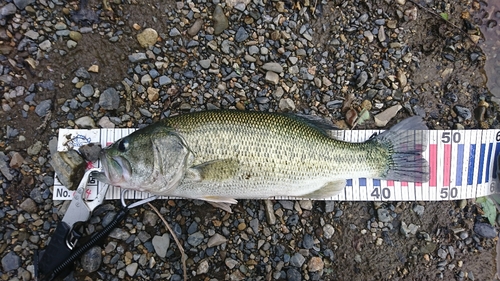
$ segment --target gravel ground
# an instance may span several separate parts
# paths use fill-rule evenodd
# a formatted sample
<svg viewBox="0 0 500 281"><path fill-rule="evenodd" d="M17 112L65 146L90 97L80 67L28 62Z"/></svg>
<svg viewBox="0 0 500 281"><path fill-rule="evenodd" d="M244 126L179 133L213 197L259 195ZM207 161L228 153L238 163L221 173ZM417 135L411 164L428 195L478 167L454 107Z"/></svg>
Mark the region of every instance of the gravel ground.
<svg viewBox="0 0 500 281"><path fill-rule="evenodd" d="M141 127L173 114L210 109L233 109L312 114L330 118L341 128L386 128L411 115L423 116L430 129L499 128L497 106L484 83L499 81L494 75L499 64L483 67L494 58L498 37L481 49L481 29L487 28L490 35L498 32L498 27L490 23L492 17L500 17L498 10L490 6L486 16L484 4L471 1L422 1L417 5L411 1L288 1L242 0L186 2L131 0L78 1L42 0L6 0L0 4L0 89L2 96L0 143L0 275L3 280L33 280L33 251L45 248L68 203L52 200L53 170L49 163L59 128L106 128ZM486 223L479 205L473 199L454 202L389 202L271 201L241 200L230 215L203 202L184 200L167 200L153 203L172 226L187 253L188 280L492 280L496 271L497 230ZM182 280L181 254L159 218L148 206L132 210L130 217L102 243L85 254L66 280ZM118 202L110 201L100 207L85 228L86 235L102 228L118 210Z"/></svg>

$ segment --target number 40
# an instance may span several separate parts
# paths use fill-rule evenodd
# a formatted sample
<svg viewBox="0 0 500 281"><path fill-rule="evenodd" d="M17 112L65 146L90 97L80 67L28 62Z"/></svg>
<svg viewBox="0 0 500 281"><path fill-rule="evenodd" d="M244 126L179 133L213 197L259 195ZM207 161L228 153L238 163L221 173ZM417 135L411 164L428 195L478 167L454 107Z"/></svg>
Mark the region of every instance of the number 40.
<svg viewBox="0 0 500 281"><path fill-rule="evenodd" d="M378 199L379 199L381 195L383 197L381 198L385 200L390 199L391 195L391 192L389 188L382 188L382 192L380 194L380 189L381 188L377 187L375 188L374 188L370 195Z"/></svg>

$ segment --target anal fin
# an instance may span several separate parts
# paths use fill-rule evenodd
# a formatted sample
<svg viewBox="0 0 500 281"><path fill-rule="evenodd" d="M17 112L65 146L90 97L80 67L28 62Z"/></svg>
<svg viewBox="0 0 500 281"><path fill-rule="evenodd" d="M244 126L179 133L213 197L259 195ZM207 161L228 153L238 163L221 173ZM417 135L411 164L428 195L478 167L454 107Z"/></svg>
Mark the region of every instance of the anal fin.
<svg viewBox="0 0 500 281"><path fill-rule="evenodd" d="M237 204L237 200L236 200L232 198L213 196L206 196L198 199L204 200L211 204L213 206L217 208L219 208L229 213L232 213L231 206L233 204Z"/></svg>
<svg viewBox="0 0 500 281"><path fill-rule="evenodd" d="M342 179L343 180L337 180L329 182L328 182L320 188L310 193L299 196L303 198L318 199L322 199L331 197L336 195L342 191L345 188L346 184L346 180Z"/></svg>

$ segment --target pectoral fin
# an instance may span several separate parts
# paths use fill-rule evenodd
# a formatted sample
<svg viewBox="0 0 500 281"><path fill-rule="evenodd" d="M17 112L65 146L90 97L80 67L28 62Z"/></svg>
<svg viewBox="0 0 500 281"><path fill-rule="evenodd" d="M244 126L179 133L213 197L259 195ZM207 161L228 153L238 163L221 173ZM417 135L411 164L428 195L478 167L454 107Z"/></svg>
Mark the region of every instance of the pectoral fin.
<svg viewBox="0 0 500 281"><path fill-rule="evenodd" d="M346 181L344 180L338 180L334 181L328 182L320 188L315 191L312 192L301 196L299 196L303 198L318 199L322 199L331 197L336 195L342 191L345 187L346 185Z"/></svg>
<svg viewBox="0 0 500 281"><path fill-rule="evenodd" d="M192 167L187 171L186 176L190 180L198 182L208 180L221 181L229 179L235 176L239 169L239 164L237 160L231 159L223 159L219 160L215 160L200 164Z"/></svg>

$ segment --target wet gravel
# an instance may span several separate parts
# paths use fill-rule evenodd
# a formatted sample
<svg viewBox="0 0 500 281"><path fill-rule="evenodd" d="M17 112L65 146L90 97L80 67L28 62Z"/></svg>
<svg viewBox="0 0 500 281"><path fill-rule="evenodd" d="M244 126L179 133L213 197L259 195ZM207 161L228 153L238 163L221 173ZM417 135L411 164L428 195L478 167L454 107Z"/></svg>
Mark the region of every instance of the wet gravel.
<svg viewBox="0 0 500 281"><path fill-rule="evenodd" d="M52 166L58 128L105 128L142 127L173 114L215 109L254 110L274 112L295 112L331 118L339 128L385 128L411 115L423 116L430 129L499 128L497 110L481 73L486 57L474 41L481 35L471 16L480 11L480 6L464 1L432 1L422 8L409 1L286 1L242 0L186 2L162 1L108 1L8 0L0 4L0 87L2 107L0 133L0 275L3 280L31 280L34 276L33 253L44 248L69 203L52 200L53 172ZM243 200L228 214L200 201L164 200L153 202L172 227L186 251L189 280L489 280L494 276L497 229L488 224L474 200L451 202L335 202L329 201ZM104 242L83 255L67 280L142 280L157 279L182 280L181 254L159 218L148 206L131 210L130 216ZM100 230L111 221L119 206L119 202L109 201L98 209L82 232L87 235ZM451 25L425 10L449 14Z"/></svg>

